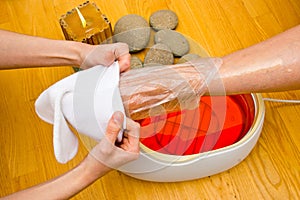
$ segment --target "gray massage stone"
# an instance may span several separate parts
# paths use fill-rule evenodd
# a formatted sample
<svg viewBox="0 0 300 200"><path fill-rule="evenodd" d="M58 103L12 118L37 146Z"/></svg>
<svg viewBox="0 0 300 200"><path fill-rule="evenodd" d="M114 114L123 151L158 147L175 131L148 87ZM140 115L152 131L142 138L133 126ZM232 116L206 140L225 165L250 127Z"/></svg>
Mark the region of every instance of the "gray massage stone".
<svg viewBox="0 0 300 200"><path fill-rule="evenodd" d="M158 64L165 65L169 65L173 64L174 60L174 57L172 53L170 48L164 44L159 43L152 46L148 51L145 57L144 62L144 66L146 67L150 66L154 66Z"/></svg>
<svg viewBox="0 0 300 200"><path fill-rule="evenodd" d="M114 37L113 35L114 42L123 42L128 44L130 53L131 52L137 52L142 50L146 48L149 42L150 38L150 27L147 21L141 16L134 14L130 14L120 18L116 23L114 27Z"/></svg>
<svg viewBox="0 0 300 200"><path fill-rule="evenodd" d="M130 63L131 61L130 68L133 69L142 68L143 67L143 63L142 63L141 59L136 56L131 56L131 60Z"/></svg>
<svg viewBox="0 0 300 200"><path fill-rule="evenodd" d="M175 12L174 12L170 10L160 10L158 11L157 11L152 14L151 15L149 21L150 25L154 30L158 31L164 29L175 29L178 23L178 18Z"/></svg>
<svg viewBox="0 0 300 200"><path fill-rule="evenodd" d="M154 36L154 39L155 43L162 43L168 46L176 57L180 57L188 53L190 48L189 46L189 42L187 40L183 35L176 31L172 30L171 30L166 29L158 31Z"/></svg>

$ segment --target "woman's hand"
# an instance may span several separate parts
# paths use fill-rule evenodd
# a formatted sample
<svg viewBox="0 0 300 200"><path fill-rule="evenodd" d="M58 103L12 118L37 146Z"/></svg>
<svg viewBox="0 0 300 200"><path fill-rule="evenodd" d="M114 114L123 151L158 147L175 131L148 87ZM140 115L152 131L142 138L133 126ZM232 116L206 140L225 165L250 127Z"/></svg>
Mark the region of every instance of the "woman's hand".
<svg viewBox="0 0 300 200"><path fill-rule="evenodd" d="M100 172L103 171L103 165L105 165L108 170L112 169L116 169L120 167L128 162L132 161L138 158L139 154L139 139L140 125L128 118L126 120L127 124L127 128L124 134L122 141L120 143L116 143L117 136L120 131L123 130L122 126L124 118L123 114L120 112L115 112L111 118L108 124L106 131L105 137L101 139L101 141L92 149L84 162L90 163L93 168L93 171L96 172L98 166Z"/></svg>
<svg viewBox="0 0 300 200"><path fill-rule="evenodd" d="M139 124L127 118L127 127L128 131L121 143L115 146L115 142L118 134L122 126L124 118L122 112L115 112L113 115L108 124L105 137L93 148L89 154L77 167L58 177L41 184L35 186L12 194L3 198L4 199L22 200L25 199L68 199L84 189L113 168L117 168L130 161L137 159L139 155L139 131L140 127Z"/></svg>
<svg viewBox="0 0 300 200"><path fill-rule="evenodd" d="M128 45L125 43L112 43L114 44L93 45L89 45L85 46L88 48L83 49L82 54L81 56L83 61L81 65L80 66L81 69L85 69L98 65L108 66L112 64L114 61L118 61L120 66L120 71L123 72L129 69L130 65L130 57Z"/></svg>

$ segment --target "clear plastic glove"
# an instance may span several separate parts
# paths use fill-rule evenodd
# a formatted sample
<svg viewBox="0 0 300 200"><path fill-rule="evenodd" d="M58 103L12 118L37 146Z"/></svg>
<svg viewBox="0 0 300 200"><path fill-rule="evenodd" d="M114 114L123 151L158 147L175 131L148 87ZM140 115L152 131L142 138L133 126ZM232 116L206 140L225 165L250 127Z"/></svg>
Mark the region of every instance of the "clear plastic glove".
<svg viewBox="0 0 300 200"><path fill-rule="evenodd" d="M110 168L116 169L129 162L134 160L138 158L139 154L139 134L140 128L139 124L128 118L127 119L127 129L124 134L123 140L119 143L116 143L117 136L119 132L122 128L124 117L121 112L115 112L111 118L108 124L105 136L101 140L90 152L88 156L93 158Z"/></svg>
<svg viewBox="0 0 300 200"><path fill-rule="evenodd" d="M125 43L112 43L114 44L110 44L96 45L97 46L92 45L88 46L90 47L89 52L82 56L84 57L82 64L80 66L81 69L87 69L91 67L93 67L97 65L110 66L113 62L117 60L120 66L120 71L122 72L128 70L130 65L130 57L128 45Z"/></svg>
<svg viewBox="0 0 300 200"><path fill-rule="evenodd" d="M215 76L219 69L222 63L222 58L201 58L186 63L167 66L158 65L145 68L134 69L122 74L120 78L120 90L126 115L135 120L143 119L148 117L175 111L187 109L193 109L199 106L199 99L207 90L207 86Z"/></svg>

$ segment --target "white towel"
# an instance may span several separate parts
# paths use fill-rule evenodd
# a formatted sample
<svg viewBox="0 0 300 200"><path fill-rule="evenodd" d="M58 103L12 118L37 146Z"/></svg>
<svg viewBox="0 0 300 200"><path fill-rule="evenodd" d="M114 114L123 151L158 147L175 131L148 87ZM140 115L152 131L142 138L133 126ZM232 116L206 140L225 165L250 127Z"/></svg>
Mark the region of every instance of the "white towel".
<svg viewBox="0 0 300 200"><path fill-rule="evenodd" d="M87 70L81 71L63 79L51 86L41 94L35 103L36 112L40 118L49 123L53 124L53 143L55 156L58 162L65 163L72 159L76 155L78 148L78 139L72 132L69 127L67 121L80 133L91 137L98 141L104 136L108 121L115 111L121 111L125 115L124 109L119 89L119 74L120 72L118 63L114 62L110 67L96 66ZM121 130L118 136L119 142L122 138ZM126 128L126 121L124 120L123 128Z"/></svg>

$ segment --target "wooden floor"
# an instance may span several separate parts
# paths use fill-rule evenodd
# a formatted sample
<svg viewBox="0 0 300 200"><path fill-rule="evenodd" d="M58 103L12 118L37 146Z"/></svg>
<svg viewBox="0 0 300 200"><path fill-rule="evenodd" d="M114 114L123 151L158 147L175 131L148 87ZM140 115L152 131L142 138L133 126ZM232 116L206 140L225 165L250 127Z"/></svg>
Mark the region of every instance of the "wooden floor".
<svg viewBox="0 0 300 200"><path fill-rule="evenodd" d="M177 183L157 183L138 180L127 176L114 170L72 199L141 199L145 200L168 199L300 199L300 105L266 102L266 114L264 128L257 144L249 156L237 166L225 172L209 177L197 180ZM161 9L170 9L176 12L179 18L179 24L176 30L189 36L204 47L213 56L223 56L239 49L258 43L300 23L300 0L162 0L113 0L109 1L101 0L94 0L114 25L119 18L130 13L138 14L148 19L152 12ZM73 72L71 67L55 67L49 68L27 69L0 71L0 190L0 197L50 179L70 169L83 159L87 152L82 144L75 159L64 165L57 163L53 155L52 140L52 127L39 119L34 110L34 103L40 93L50 85ZM60 0L44 0L40 1L32 0L1 0L0 13L0 28L27 34L57 39L64 39L58 23L58 16L83 2L79 0L66 1ZM270 97L286 99L300 99L300 91L293 91L273 94L263 94L264 97Z"/></svg>

